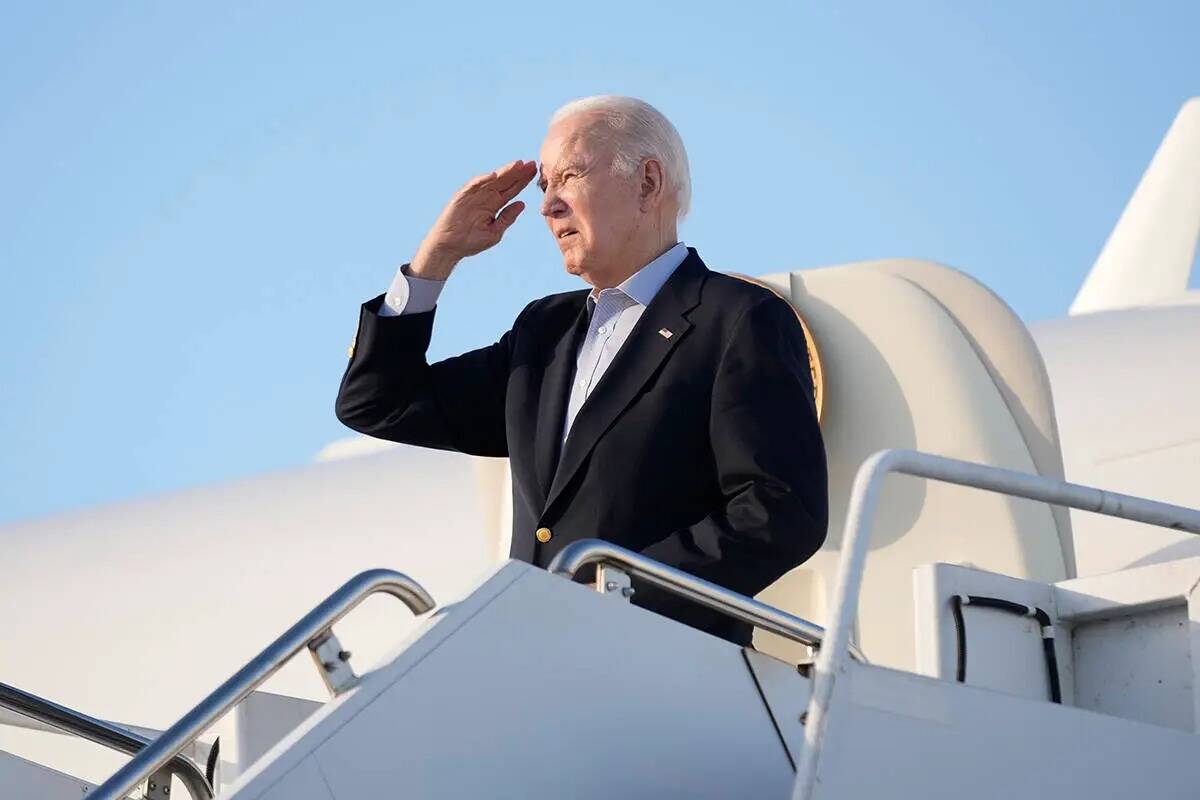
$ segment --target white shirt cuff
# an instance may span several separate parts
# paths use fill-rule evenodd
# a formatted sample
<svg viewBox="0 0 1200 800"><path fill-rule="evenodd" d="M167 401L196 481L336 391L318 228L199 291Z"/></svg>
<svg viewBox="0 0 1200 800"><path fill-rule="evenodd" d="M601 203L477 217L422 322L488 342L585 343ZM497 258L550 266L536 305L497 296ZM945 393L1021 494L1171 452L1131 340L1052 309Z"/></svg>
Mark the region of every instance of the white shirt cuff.
<svg viewBox="0 0 1200 800"><path fill-rule="evenodd" d="M394 279L384 296L378 315L386 317L425 312L434 308L446 281L421 278L407 273L408 264L404 264L398 269Z"/></svg>

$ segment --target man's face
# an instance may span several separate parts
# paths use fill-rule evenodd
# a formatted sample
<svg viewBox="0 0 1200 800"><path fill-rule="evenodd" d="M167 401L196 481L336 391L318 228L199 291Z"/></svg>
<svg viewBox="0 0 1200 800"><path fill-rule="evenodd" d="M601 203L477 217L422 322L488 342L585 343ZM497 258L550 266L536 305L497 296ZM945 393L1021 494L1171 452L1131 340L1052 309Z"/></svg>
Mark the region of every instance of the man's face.
<svg viewBox="0 0 1200 800"><path fill-rule="evenodd" d="M568 272L580 276L593 285L609 286L611 278L628 269L626 254L633 250L644 221L636 178L614 174L612 167L613 146L607 128L595 115L580 113L566 118L551 126L541 149L539 186L543 189L544 198L541 210L558 245Z"/></svg>

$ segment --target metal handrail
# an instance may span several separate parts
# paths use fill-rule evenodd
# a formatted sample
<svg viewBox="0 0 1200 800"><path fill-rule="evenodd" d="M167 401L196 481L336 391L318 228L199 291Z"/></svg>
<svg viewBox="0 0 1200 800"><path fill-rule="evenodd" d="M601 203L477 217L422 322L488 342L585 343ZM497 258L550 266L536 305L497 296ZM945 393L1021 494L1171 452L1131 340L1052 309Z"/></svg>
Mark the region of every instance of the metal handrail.
<svg viewBox="0 0 1200 800"><path fill-rule="evenodd" d="M884 479L888 474L897 473L1028 499L1191 533L1200 534L1200 510L1094 488L1047 477L910 450L884 450L868 458L858 470L852 489L844 530L838 580L827 646L820 650L805 726L805 741L793 794L794 800L806 800L811 797L834 685L839 674L845 672L850 632L856 616L872 522Z"/></svg>
<svg viewBox="0 0 1200 800"><path fill-rule="evenodd" d="M306 647L314 649L329 636L329 629L367 597L379 593L386 593L400 600L416 614L423 614L434 607L434 601L416 581L401 573L384 569L375 569L358 574L318 605L175 723L88 796L92 800L122 800L208 728L276 672L293 656Z"/></svg>
<svg viewBox="0 0 1200 800"><path fill-rule="evenodd" d="M0 706L44 725L48 728L84 739L114 750L134 755L144 750L152 740L109 722L91 717L83 713L6 684L0 683ZM190 759L180 754L176 754L158 766L165 766L178 777L195 800L212 800L214 791L200 768Z"/></svg>
<svg viewBox="0 0 1200 800"><path fill-rule="evenodd" d="M579 569L592 564L613 566L660 588L693 601L710 609L805 645L820 647L826 632L821 626L754 599L662 563L643 555L600 539L587 539L569 543L554 557L548 568L549 572L572 578ZM865 658L857 648L851 645L854 656L865 663Z"/></svg>

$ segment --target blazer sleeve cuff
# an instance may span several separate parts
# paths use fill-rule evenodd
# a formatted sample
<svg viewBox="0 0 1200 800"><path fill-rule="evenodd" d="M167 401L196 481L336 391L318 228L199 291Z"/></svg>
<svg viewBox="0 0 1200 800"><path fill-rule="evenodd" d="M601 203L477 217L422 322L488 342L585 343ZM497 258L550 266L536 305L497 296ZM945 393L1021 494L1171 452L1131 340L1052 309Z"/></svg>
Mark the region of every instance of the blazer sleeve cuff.
<svg viewBox="0 0 1200 800"><path fill-rule="evenodd" d="M350 352L351 359L411 352L425 353L431 340L436 307L424 312L387 316L380 313L386 295L381 294L361 304L358 327Z"/></svg>

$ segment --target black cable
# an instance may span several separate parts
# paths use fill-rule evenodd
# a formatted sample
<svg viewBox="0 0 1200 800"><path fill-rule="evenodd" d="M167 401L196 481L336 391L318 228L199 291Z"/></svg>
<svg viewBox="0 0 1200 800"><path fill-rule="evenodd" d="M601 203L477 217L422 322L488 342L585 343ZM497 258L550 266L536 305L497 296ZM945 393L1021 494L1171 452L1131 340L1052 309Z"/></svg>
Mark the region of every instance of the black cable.
<svg viewBox="0 0 1200 800"><path fill-rule="evenodd" d="M967 596L967 604L992 608L1004 611L1020 616L1032 616L1038 611L1033 607L997 598L978 596Z"/></svg>
<svg viewBox="0 0 1200 800"><path fill-rule="evenodd" d="M1047 666L1051 697L1052 702L1061 704L1061 693L1055 648L1055 641L1052 633L1048 636L1043 633L1043 647Z"/></svg>
<svg viewBox="0 0 1200 800"><path fill-rule="evenodd" d="M956 631L957 647L957 657L956 680L961 683L965 682L965 678L967 654L967 649L964 620L962 611L963 597L955 594L951 599L951 609Z"/></svg>
<svg viewBox="0 0 1200 800"><path fill-rule="evenodd" d="M1039 608L997 598L969 595L954 595L951 599L951 608L954 619L957 641L957 661L956 678L958 682L965 682L966 666L966 636L964 619L962 609L962 605L976 605L1036 619L1040 625L1043 642L1043 651L1046 664L1051 701L1061 705L1061 691L1054 640L1054 631L1049 615Z"/></svg>
<svg viewBox="0 0 1200 800"><path fill-rule="evenodd" d="M216 789L216 770L219 762L220 742L220 737L217 737L209 751L206 763L205 773L210 785Z"/></svg>

